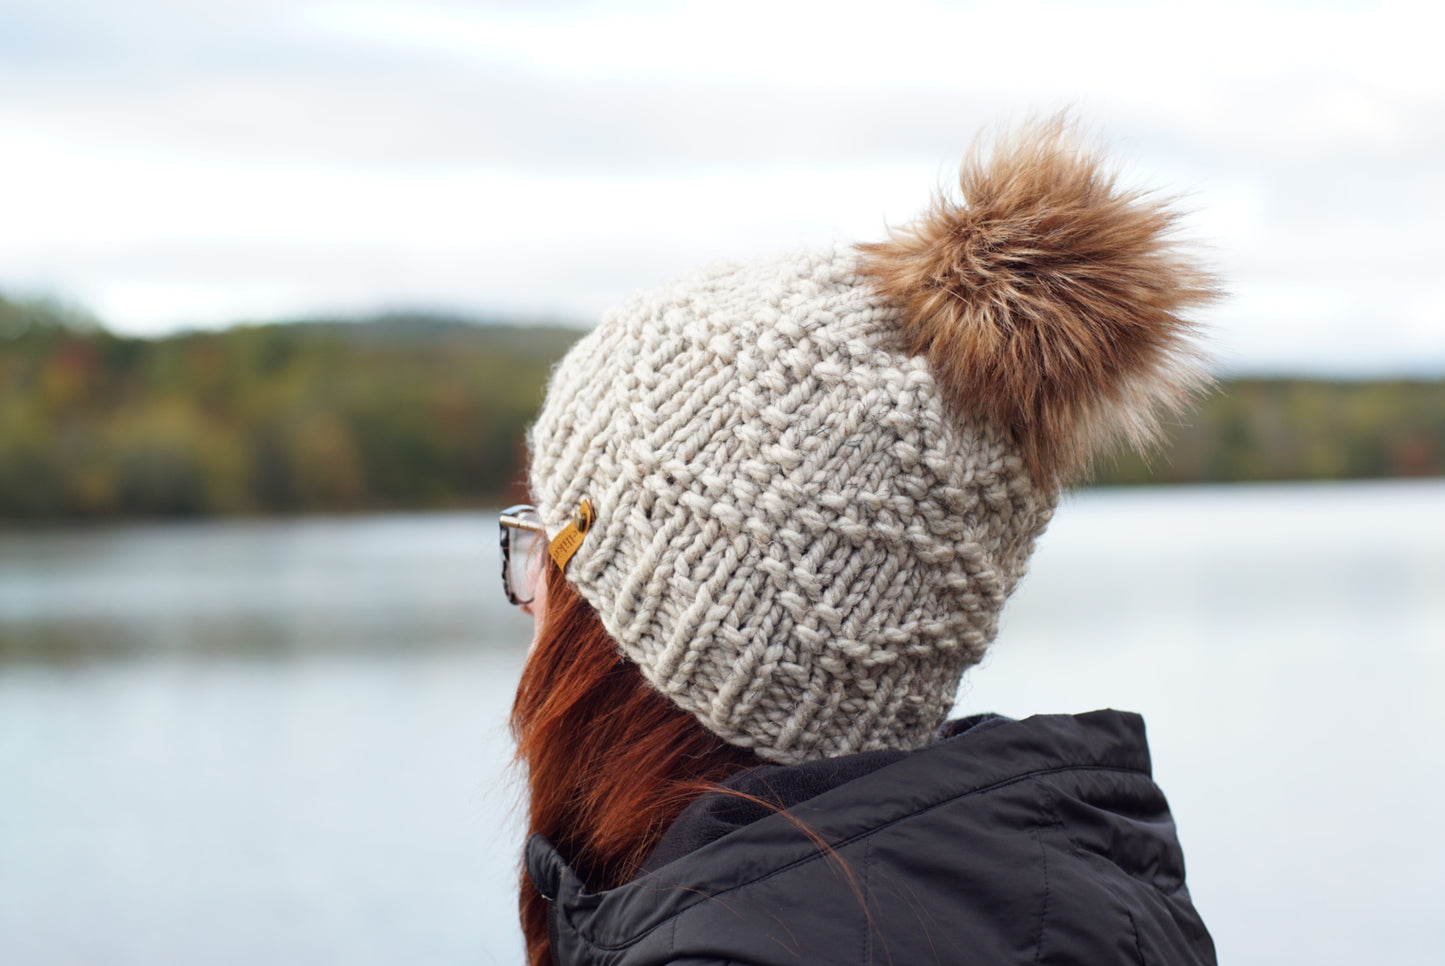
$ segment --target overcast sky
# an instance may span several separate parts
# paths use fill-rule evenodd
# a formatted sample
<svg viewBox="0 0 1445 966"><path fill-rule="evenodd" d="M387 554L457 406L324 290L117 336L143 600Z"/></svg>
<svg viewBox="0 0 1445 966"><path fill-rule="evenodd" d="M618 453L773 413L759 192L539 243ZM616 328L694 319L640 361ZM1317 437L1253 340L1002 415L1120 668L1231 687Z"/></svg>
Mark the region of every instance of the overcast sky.
<svg viewBox="0 0 1445 966"><path fill-rule="evenodd" d="M146 334L240 320L407 307L588 321L629 292L716 257L746 257L838 239L871 240L924 207L980 127L1070 107L1118 158L1129 181L1185 193L1195 235L1209 243L1233 297L1210 315L1223 369L1339 373L1445 373L1445 177L1445 72L1434 18L1424 3L1065 3L806 2L622 3L243 0L0 0L0 292L57 295L89 307L114 329Z"/></svg>

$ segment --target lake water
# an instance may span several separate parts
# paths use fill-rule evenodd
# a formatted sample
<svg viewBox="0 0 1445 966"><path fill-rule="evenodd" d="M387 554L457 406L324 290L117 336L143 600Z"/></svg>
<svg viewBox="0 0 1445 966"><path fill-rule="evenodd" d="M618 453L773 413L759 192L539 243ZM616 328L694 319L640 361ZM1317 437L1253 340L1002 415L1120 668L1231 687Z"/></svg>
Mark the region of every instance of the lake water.
<svg viewBox="0 0 1445 966"><path fill-rule="evenodd" d="M518 963L512 892L519 838L504 719L528 627L498 592L494 516L480 513L123 526L0 533L0 963L37 964ZM1436 819L1445 793L1445 482L1089 491L1062 507L1006 617L990 660L967 676L957 710L1025 714L1123 706L1146 714L1160 783L1170 796L1186 849L1192 893L1227 964L1438 964L1445 944L1445 833Z"/></svg>

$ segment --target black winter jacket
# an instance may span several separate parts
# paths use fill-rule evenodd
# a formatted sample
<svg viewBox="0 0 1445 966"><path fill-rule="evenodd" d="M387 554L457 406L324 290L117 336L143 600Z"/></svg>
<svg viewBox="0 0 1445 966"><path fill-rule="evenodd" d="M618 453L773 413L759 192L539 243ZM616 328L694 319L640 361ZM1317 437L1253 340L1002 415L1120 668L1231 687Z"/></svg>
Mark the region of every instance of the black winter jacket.
<svg viewBox="0 0 1445 966"><path fill-rule="evenodd" d="M682 964L842 964L912 966L935 964L1138 964L1180 966L1215 963L1213 945L1185 889L1183 859L1165 799L1152 780L1142 719L1131 713L1104 711L1076 716L1041 716L1018 721L986 715L953 724L951 736L915 753L878 752L798 766L755 768L727 785L786 807L785 813L760 808L721 793L696 801L669 831L638 879L618 888L591 894L545 839L535 835L525 850L528 874L549 902L553 957L560 966ZM813 834L831 847L820 851Z"/></svg>

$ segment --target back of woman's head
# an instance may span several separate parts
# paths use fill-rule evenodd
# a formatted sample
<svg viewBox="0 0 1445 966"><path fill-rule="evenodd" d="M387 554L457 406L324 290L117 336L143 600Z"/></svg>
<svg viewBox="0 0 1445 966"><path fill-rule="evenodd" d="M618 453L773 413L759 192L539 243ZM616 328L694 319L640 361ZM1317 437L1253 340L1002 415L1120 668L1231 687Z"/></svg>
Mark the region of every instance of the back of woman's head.
<svg viewBox="0 0 1445 966"><path fill-rule="evenodd" d="M530 485L544 529L561 553L548 571L548 609L513 712L521 756L530 773L533 820L595 888L624 881L698 788L760 759L787 764L875 749L913 749L930 742L948 714L963 671L979 661L1064 487L1083 477L1093 456L1118 440L1145 447L1157 438L1160 414L1180 408L1203 381L1185 312L1213 298L1213 281L1177 247L1175 213L1154 197L1121 188L1100 157L1080 147L1063 120L1030 129L965 162L958 200L942 196L922 218L887 242L798 253L758 263L718 267L636 297L608 315L559 363L531 437ZM546 935L541 901L530 891L524 901L529 936Z"/></svg>

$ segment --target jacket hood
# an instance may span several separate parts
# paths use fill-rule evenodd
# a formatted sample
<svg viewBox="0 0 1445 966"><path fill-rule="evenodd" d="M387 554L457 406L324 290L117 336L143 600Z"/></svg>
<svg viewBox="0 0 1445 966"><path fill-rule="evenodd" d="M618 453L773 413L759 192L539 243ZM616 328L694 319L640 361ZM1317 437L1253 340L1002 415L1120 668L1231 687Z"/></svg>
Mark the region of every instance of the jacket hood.
<svg viewBox="0 0 1445 966"><path fill-rule="evenodd" d="M619 888L591 893L548 841L535 835L526 846L526 870L549 903L555 962L612 964L741 962L758 963L1039 963L1061 953L1072 962L1213 963L1213 947L1185 889L1183 860L1165 800L1153 781L1142 719L1130 713L1104 711L1075 716L1038 716L1018 722L990 715L953 724L948 737L918 751L884 753L747 772L728 785L751 794L781 787L784 810L750 817L716 794L695 803L669 832L641 875Z"/></svg>

